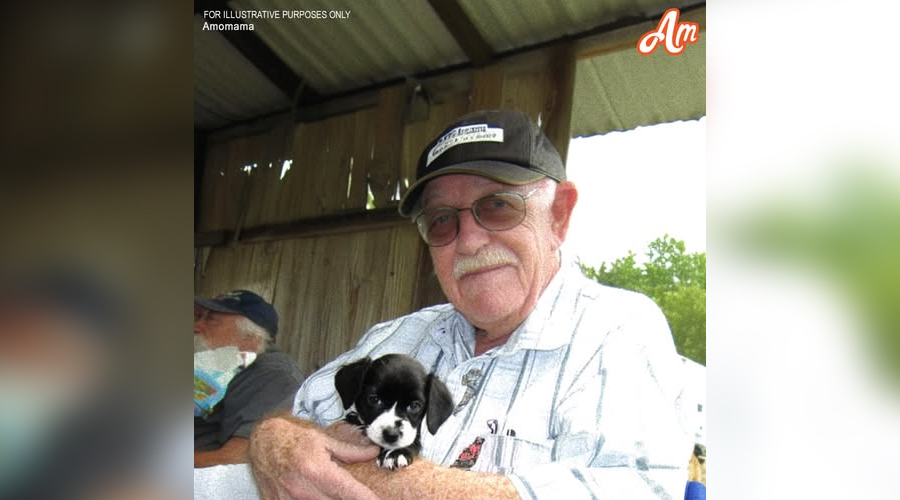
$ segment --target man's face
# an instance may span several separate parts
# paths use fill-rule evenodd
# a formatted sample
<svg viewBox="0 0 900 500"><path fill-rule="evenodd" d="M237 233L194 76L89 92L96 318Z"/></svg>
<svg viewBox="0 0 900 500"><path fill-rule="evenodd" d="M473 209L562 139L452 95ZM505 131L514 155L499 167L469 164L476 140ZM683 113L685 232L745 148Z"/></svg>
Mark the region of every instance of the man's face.
<svg viewBox="0 0 900 500"><path fill-rule="evenodd" d="M552 197L550 186L544 186L526 201L526 218L517 227L503 231L489 231L479 225L470 211L459 212L459 235L449 245L429 248L437 276L444 292L457 309L475 326L487 330L498 328L514 329L528 315L558 267L557 249L561 242L553 231L548 199ZM516 192L524 195L539 185L511 186L495 182L484 177L469 175L444 175L428 183L423 192L424 209L443 207L467 208L479 199L498 192ZM487 260L480 258L488 254L496 255L491 264L483 265ZM466 266L467 261L475 264Z"/></svg>
<svg viewBox="0 0 900 500"><path fill-rule="evenodd" d="M227 346L241 346L247 340L240 330L237 323L240 315L220 312L209 310L195 304L195 316L194 331L195 337L199 337L205 347L209 349L214 349Z"/></svg>

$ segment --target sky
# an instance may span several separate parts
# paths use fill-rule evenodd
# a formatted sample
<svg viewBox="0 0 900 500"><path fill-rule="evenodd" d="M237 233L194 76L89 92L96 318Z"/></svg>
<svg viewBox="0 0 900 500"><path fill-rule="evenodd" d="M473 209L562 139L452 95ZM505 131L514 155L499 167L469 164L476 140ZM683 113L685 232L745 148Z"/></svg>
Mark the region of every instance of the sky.
<svg viewBox="0 0 900 500"><path fill-rule="evenodd" d="M566 176L577 185L580 197L574 211L565 247L587 264L598 268L602 262L611 262L631 251L641 256L649 243L666 234L684 241L688 252L706 252L706 117L699 120L673 122L572 140L569 147Z"/></svg>

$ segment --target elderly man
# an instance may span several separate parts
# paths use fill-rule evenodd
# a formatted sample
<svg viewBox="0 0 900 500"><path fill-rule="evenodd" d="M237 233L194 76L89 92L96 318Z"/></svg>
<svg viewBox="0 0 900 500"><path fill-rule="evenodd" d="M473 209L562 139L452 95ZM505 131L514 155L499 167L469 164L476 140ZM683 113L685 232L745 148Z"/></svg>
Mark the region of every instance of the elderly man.
<svg viewBox="0 0 900 500"><path fill-rule="evenodd" d="M256 353L254 361L235 375L227 386L224 398L204 417L194 417L195 441L194 467L247 462L248 439L254 425L265 415L282 406L288 407L303 378L298 365L272 344L278 329L278 316L273 306L252 291L236 290L211 299L194 297L195 319L194 325L195 349L213 349L229 346L237 347L239 351Z"/></svg>
<svg viewBox="0 0 900 500"><path fill-rule="evenodd" d="M567 181L560 156L542 132L522 112L488 111L467 115L451 125L424 150L418 163L417 179L401 200L400 214L411 217L429 248L438 280L450 301L371 328L355 347L309 378L297 395L292 416L274 417L261 423L251 438L251 463L260 488L266 498L469 499L681 498L684 494L691 443L678 418L678 360L668 326L659 308L645 296L600 285L583 277L577 265L560 251L577 198L576 186ZM423 427L422 459L399 471L384 471L373 463L378 450L341 421L344 410L334 388L334 374L343 365L365 356L377 357L392 352L411 354L448 384L456 405L452 416L432 435Z"/></svg>

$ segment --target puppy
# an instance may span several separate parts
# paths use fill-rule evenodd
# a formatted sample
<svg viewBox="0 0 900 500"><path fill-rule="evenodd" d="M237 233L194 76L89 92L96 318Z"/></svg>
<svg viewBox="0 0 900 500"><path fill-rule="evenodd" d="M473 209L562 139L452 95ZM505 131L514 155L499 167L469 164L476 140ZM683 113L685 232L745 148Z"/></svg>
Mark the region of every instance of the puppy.
<svg viewBox="0 0 900 500"><path fill-rule="evenodd" d="M388 354L373 361L368 357L342 367L335 376L335 385L347 413L345 420L360 427L368 438L383 449L375 461L380 468L399 469L411 464L421 447L420 432L423 420L427 422L427 429L433 434L450 416L454 406L451 394L446 386L432 373L428 374L419 362L407 356L398 354Z"/></svg>

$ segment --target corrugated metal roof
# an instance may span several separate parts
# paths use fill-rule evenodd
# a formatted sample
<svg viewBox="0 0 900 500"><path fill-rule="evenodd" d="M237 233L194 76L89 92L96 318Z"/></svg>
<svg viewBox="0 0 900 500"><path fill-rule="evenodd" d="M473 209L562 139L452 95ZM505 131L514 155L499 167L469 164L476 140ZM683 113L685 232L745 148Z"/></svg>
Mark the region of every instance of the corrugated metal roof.
<svg viewBox="0 0 900 500"><path fill-rule="evenodd" d="M290 106L288 99L252 64L219 33L214 31L202 31L203 20L199 15L194 17L194 118L195 126L202 129L210 129L257 117Z"/></svg>
<svg viewBox="0 0 900 500"><path fill-rule="evenodd" d="M364 2L343 0L302 0L280 8L290 10L350 11L349 19L254 20L255 32L295 73L304 77L309 85L322 94L332 94L426 71L465 62L465 55L426 1L373 0ZM255 10L272 9L272 2L265 0L241 0L228 3L235 9Z"/></svg>
<svg viewBox="0 0 900 500"><path fill-rule="evenodd" d="M254 33L319 95L328 96L405 76L410 76L464 62L468 59L426 0L232 0L227 4L234 10L350 10L349 20L271 20L253 19ZM677 58L660 51L646 58L631 48L580 60L577 67L572 132L576 137L667 121L696 118L705 114L705 35ZM670 7L687 6L691 0L511 0L499 1L460 0L461 6L496 54L575 34L634 16L654 18ZM195 19L195 126L207 130L286 109L290 104L287 98L217 32L200 32Z"/></svg>
<svg viewBox="0 0 900 500"><path fill-rule="evenodd" d="M640 55L634 47L578 61L576 68L575 96L572 117L571 133L573 137L586 136L617 130L628 130L643 125L698 118L706 114L705 102L706 96L705 32L701 32L698 42L687 47L681 55L671 56L661 49L648 56Z"/></svg>

